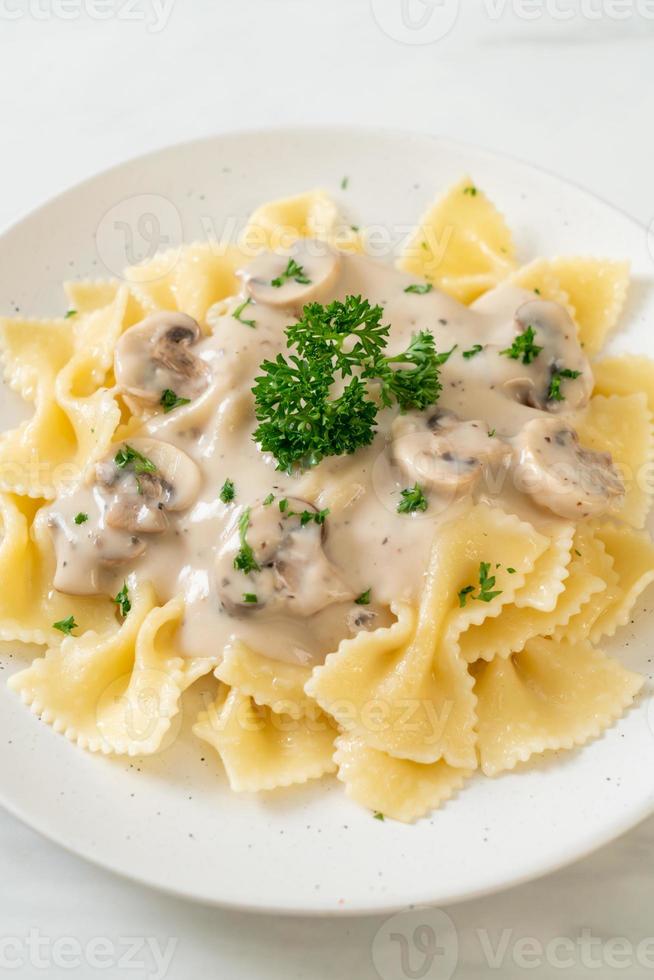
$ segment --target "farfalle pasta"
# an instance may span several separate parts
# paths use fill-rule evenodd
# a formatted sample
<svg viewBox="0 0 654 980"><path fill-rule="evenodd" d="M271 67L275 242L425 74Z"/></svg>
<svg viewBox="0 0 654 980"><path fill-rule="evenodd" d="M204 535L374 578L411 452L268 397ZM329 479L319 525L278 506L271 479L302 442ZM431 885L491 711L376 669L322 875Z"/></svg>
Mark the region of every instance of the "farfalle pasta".
<svg viewBox="0 0 654 980"><path fill-rule="evenodd" d="M352 800L379 816L410 822L450 800L470 779L495 776L546 752L579 746L613 724L638 695L644 680L597 646L629 621L640 595L654 578L654 548L645 527L651 503L653 372L651 362L635 355L597 355L622 315L629 272L624 261L560 256L519 261L506 220L472 179L465 176L422 216L395 264L366 255L366 229L351 224L321 189L261 205L236 241L189 244L157 255L115 280L65 283L67 314L51 320L0 319L0 350L5 380L32 408L28 421L0 436L0 568L5 586L0 603L0 638L42 645L42 654L10 676L9 683L34 714L86 750L135 756L162 751L177 736L184 692L204 677L206 701L193 726L193 735L219 753L232 791L257 793L335 774Z"/></svg>

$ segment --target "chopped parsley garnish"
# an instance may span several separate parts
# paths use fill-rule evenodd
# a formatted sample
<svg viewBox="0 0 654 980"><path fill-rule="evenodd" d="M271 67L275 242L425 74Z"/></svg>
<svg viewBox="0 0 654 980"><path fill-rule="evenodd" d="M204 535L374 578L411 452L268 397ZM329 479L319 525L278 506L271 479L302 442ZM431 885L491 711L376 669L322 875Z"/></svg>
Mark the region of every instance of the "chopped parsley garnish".
<svg viewBox="0 0 654 980"><path fill-rule="evenodd" d="M247 533L250 523L250 508L246 508L239 519L238 524L239 534L241 547L234 560L234 568L247 574L254 571L261 571L260 566L255 558L253 550L247 541Z"/></svg>
<svg viewBox="0 0 654 980"><path fill-rule="evenodd" d="M496 435L496 430L497 429L493 428L489 430L487 434L490 439Z"/></svg>
<svg viewBox="0 0 654 980"><path fill-rule="evenodd" d="M431 292L433 289L433 285L430 283L425 283L423 284L412 284L406 287L404 290L405 293L409 293L422 295Z"/></svg>
<svg viewBox="0 0 654 980"><path fill-rule="evenodd" d="M580 557L581 557L581 551L575 548L574 550L576 555Z"/></svg>
<svg viewBox="0 0 654 980"><path fill-rule="evenodd" d="M298 514L292 514L290 513L286 516L299 516L301 525L303 527L307 524L313 521L318 525L323 525L330 512L328 507L319 511L313 511L305 510Z"/></svg>
<svg viewBox="0 0 654 980"><path fill-rule="evenodd" d="M76 525L80 525L88 521L88 514L83 512L79 512L74 518L74 522Z"/></svg>
<svg viewBox="0 0 654 980"><path fill-rule="evenodd" d="M469 585L461 589L458 594L459 604L461 608L465 607L468 596L472 599L485 602L489 602L494 598L502 593L503 590L493 590L497 577L489 575L490 567L490 562L480 562L479 569L479 590L477 594L472 594L475 590L475 586Z"/></svg>
<svg viewBox="0 0 654 980"><path fill-rule="evenodd" d="M426 511L428 504L427 499L418 483L416 483L413 488L406 488L401 491L402 500L397 507L397 513L412 513L416 511Z"/></svg>
<svg viewBox="0 0 654 980"><path fill-rule="evenodd" d="M483 350L483 345L479 344L476 344L471 348L462 352L462 356L466 359L470 359Z"/></svg>
<svg viewBox="0 0 654 980"><path fill-rule="evenodd" d="M165 415L174 409L190 403L190 399L178 397L172 389L164 389L161 394L160 403L164 410Z"/></svg>
<svg viewBox="0 0 654 980"><path fill-rule="evenodd" d="M279 502L278 507L280 512L282 513L286 512L286 511L288 507L288 502L287 498L282 498Z"/></svg>
<svg viewBox="0 0 654 980"><path fill-rule="evenodd" d="M548 392L548 400L553 401L562 401L565 397L561 391L561 382L565 379L574 379L580 376L580 371L564 368L553 371Z"/></svg>
<svg viewBox="0 0 654 980"><path fill-rule="evenodd" d="M292 280L299 284L307 285L312 282L307 276L303 267L299 264L293 258L289 258L286 268L279 276L271 280L271 285L276 288L280 288L285 283Z"/></svg>
<svg viewBox="0 0 654 980"><path fill-rule="evenodd" d="M120 590L112 601L118 605L122 617L125 618L131 609L131 602L129 598L127 584L125 581L121 590Z"/></svg>
<svg viewBox="0 0 654 980"><path fill-rule="evenodd" d="M541 294L540 288L536 287L533 290L535 294L540 296Z"/></svg>
<svg viewBox="0 0 654 980"><path fill-rule="evenodd" d="M517 360L521 359L523 364L528 365L538 356L544 348L535 344L534 345L535 333L532 327L528 326L525 330L516 337L510 347L501 351L500 354L505 355L513 359Z"/></svg>
<svg viewBox="0 0 654 980"><path fill-rule="evenodd" d="M252 319L247 319L242 317L243 312L252 301L251 298L248 298L243 302L233 311L232 316L239 322L251 328L256 328L256 321Z"/></svg>
<svg viewBox="0 0 654 980"><path fill-rule="evenodd" d="M77 628L78 626L74 619L73 614L66 619L53 623L53 628L56 629L66 635L71 635L73 629Z"/></svg>
<svg viewBox="0 0 654 980"><path fill-rule="evenodd" d="M243 602L250 604L254 604L258 602L258 598L256 594L252 593L243 593Z"/></svg>
<svg viewBox="0 0 654 980"><path fill-rule="evenodd" d="M378 820L383 822L385 819L384 815L382 812L376 811L374 814L374 819Z"/></svg>
<svg viewBox="0 0 654 980"><path fill-rule="evenodd" d="M313 302L305 306L300 320L286 328L287 346L296 349L287 359L279 353L275 361L264 360L254 386L255 412L259 425L252 436L264 452L269 452L276 458L278 469L290 472L296 467L311 467L327 456L350 454L373 441L378 408L390 406L395 399L401 409L423 409L437 401L441 388L438 368L452 351L437 355L432 334L426 331L417 334L403 353L390 357L383 356L390 328L381 322L383 310L359 296L349 296L343 301L334 301L326 306ZM349 379L338 397L331 397L336 378ZM374 394L369 391L368 381L376 381Z"/></svg>
<svg viewBox="0 0 654 980"><path fill-rule="evenodd" d="M512 567L507 567L506 572L507 570L508 574L514 574L516 573L516 569Z"/></svg>
<svg viewBox="0 0 654 980"><path fill-rule="evenodd" d="M477 194L477 188L473 185L469 185L471 186L466 186L463 190L463 195L476 196Z"/></svg>
<svg viewBox="0 0 654 980"><path fill-rule="evenodd" d="M362 593L354 600L356 604L363 605L368 605L371 601L371 588L369 588L364 592Z"/></svg>
<svg viewBox="0 0 654 980"><path fill-rule="evenodd" d="M235 497L235 484L231 479L226 478L219 494L219 499L226 504L232 502Z"/></svg>
<svg viewBox="0 0 654 980"><path fill-rule="evenodd" d="M469 593L473 592L475 587L471 585L468 585L460 590L458 594L459 604L461 608L465 607L467 596Z"/></svg>
<svg viewBox="0 0 654 980"><path fill-rule="evenodd" d="M340 185L342 190L348 189L347 188L349 184L349 178L348 176L344 176L341 180L341 181Z"/></svg>
<svg viewBox="0 0 654 980"><path fill-rule="evenodd" d="M263 501L263 506L268 506L273 503L274 499L274 495L271 491L268 495Z"/></svg>
<svg viewBox="0 0 654 980"><path fill-rule="evenodd" d="M76 315L78 311L74 309L69 309L66 313L64 319L68 319Z"/></svg>
<svg viewBox="0 0 654 980"><path fill-rule="evenodd" d="M115 465L120 469L124 469L131 465L137 475L147 473L152 473L156 472L156 466L151 460L129 445L126 444L119 449L114 458Z"/></svg>
<svg viewBox="0 0 654 980"><path fill-rule="evenodd" d="M353 232L358 233L360 229L358 225L350 225L350 228Z"/></svg>

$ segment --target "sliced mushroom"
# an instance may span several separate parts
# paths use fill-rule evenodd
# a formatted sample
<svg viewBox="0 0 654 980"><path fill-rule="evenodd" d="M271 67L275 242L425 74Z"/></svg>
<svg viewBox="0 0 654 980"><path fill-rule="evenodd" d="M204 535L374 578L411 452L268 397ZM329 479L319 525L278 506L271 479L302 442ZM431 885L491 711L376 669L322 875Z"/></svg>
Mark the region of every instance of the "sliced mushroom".
<svg viewBox="0 0 654 980"><path fill-rule="evenodd" d="M527 423L516 438L517 459L515 468L516 482L519 489L533 497L536 502L561 517L578 518L600 515L616 507L623 499L625 488L610 454L592 451L581 446L577 432L563 421L542 416Z"/></svg>
<svg viewBox="0 0 654 980"><path fill-rule="evenodd" d="M317 508L300 498L287 498L285 510L281 512L277 502L267 505L259 503L250 509L248 526L245 532L236 525L217 557L216 568L217 589L223 606L232 614L264 609L268 612L307 617L334 603L351 600L354 596L324 553L323 544L325 533L324 525L311 520L302 520L302 514L318 514ZM243 544L244 536L259 569L246 573L235 568L235 559Z"/></svg>
<svg viewBox="0 0 654 980"><path fill-rule="evenodd" d="M477 420L463 421L447 409L433 408L425 412L409 412L396 418L392 426L392 454L408 481L419 483L422 487L438 491L470 491L481 475L484 465L507 455L511 449L500 439L491 435L485 422Z"/></svg>
<svg viewBox="0 0 654 980"><path fill-rule="evenodd" d="M165 390L172 390L178 398L195 399L208 387L210 376L209 366L191 350L201 337L201 332L197 321L182 313L163 311L154 314L127 330L117 342L114 357L114 371L117 382L132 407L138 411L141 406L158 405Z"/></svg>
<svg viewBox="0 0 654 980"><path fill-rule="evenodd" d="M201 475L198 466L186 453L166 442L145 438L136 438L122 444L115 444L110 455L95 465L95 478L106 502L105 520L109 527L123 529L132 533L160 533L168 527L167 512L184 510L194 502L200 489Z"/></svg>
<svg viewBox="0 0 654 980"><path fill-rule="evenodd" d="M340 255L323 242L309 239L299 239L289 252L283 254L271 252L262 253L249 263L241 273L247 294L257 302L298 311L308 302L326 299L335 286L340 270Z"/></svg>
<svg viewBox="0 0 654 980"><path fill-rule="evenodd" d="M586 405L592 392L593 378L589 363L578 342L575 325L566 309L558 303L544 300L530 300L519 307L515 315L516 338L530 328L534 331L534 344L542 349L529 364L524 364L521 358L513 359L507 358L504 368L511 376L502 384L505 391L522 404L553 413L575 410ZM558 390L559 398L553 395Z"/></svg>
<svg viewBox="0 0 654 980"><path fill-rule="evenodd" d="M73 497L54 503L47 517L47 525L53 541L56 559L56 566L53 582L55 590L74 595L93 595L103 591L100 576L102 569L115 566L138 558L145 549L145 543L139 537L120 530L99 527L97 519L91 518L79 525L74 521L73 512L80 510Z"/></svg>

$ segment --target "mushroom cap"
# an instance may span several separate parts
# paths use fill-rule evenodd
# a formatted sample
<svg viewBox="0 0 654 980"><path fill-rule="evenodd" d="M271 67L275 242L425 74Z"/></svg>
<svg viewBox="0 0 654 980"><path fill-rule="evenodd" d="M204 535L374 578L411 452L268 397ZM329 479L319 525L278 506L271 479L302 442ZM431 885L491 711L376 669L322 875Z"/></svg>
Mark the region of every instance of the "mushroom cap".
<svg viewBox="0 0 654 980"><path fill-rule="evenodd" d="M500 459L510 451L508 446L499 439L490 436L486 423L479 420L461 420L453 413L447 410L433 407L424 412L409 412L399 415L392 424L392 455L408 480L419 483L423 487L438 491L461 492L469 491L479 479L484 465L495 459Z"/></svg>
<svg viewBox="0 0 654 980"><path fill-rule="evenodd" d="M280 511L277 501L267 506L259 502L251 508L246 538L260 569L247 574L234 567L234 560L241 546L238 523L234 524L217 557L215 567L217 592L225 608L230 614L248 613L258 609L293 616L309 616L334 603L353 599L353 595L324 553L323 546L325 535L324 525L311 520L302 522L302 513L317 514L315 506L300 498L288 497L285 511ZM256 596L257 602L246 602L245 594Z"/></svg>
<svg viewBox="0 0 654 980"><path fill-rule="evenodd" d="M265 252L253 259L241 272L246 292L256 302L297 311L309 302L326 298L333 289L340 273L341 261L340 254L321 241L310 239L299 239L287 253ZM287 275L291 261L300 269L293 275Z"/></svg>
<svg viewBox="0 0 654 980"><path fill-rule="evenodd" d="M113 528L120 528L135 533L160 533L168 527L166 512L186 510L196 499L200 489L202 477L198 466L186 453L169 443L149 438L135 438L127 442L114 445L109 455L95 465L95 478L106 501L106 524ZM121 449L126 450L132 449L155 467L153 471L143 471L138 462L119 467L116 462L116 456Z"/></svg>
<svg viewBox="0 0 654 980"><path fill-rule="evenodd" d="M600 515L614 509L623 499L625 488L610 454L592 451L581 446L577 432L565 421L547 416L533 419L525 425L515 440L516 455L515 475L518 488L529 495L541 506L564 518L581 518Z"/></svg>
<svg viewBox="0 0 654 980"><path fill-rule="evenodd" d="M184 313L160 310L128 329L119 339L114 352L114 374L122 392L139 402L148 405L158 404L164 390L170 389L180 398L195 399L208 387L210 378L210 367L190 349L201 339L200 327L194 319Z"/></svg>
<svg viewBox="0 0 654 980"><path fill-rule="evenodd" d="M529 365L523 364L521 359L511 360L504 364L505 371L512 375L501 385L508 395L522 404L555 414L575 410L587 404L593 389L593 377L589 362L579 344L576 327L567 310L561 304L541 299L533 299L521 304L516 311L514 322L517 337L532 327L535 335L535 343L543 349ZM561 382L564 398L558 401L549 397L550 385L557 372L563 369L579 373L576 378L564 377Z"/></svg>

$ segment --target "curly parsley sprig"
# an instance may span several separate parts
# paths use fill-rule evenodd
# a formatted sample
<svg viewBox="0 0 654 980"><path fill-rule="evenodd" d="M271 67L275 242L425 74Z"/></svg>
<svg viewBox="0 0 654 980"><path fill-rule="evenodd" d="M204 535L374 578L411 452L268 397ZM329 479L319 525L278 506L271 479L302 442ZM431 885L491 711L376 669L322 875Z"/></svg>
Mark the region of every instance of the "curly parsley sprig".
<svg viewBox="0 0 654 980"><path fill-rule="evenodd" d="M300 320L286 328L287 346L295 350L286 357L279 353L274 361L264 360L254 386L255 413L259 423L253 437L262 449L275 457L279 469L288 471L315 465L326 456L349 454L373 441L378 410L397 402L402 410L423 409L437 400L440 392L439 367L451 352L437 355L433 336L425 331L418 333L404 353L390 357L384 355L391 327L382 323L383 310L360 296L349 296L343 301L334 301L327 306L314 302L305 306ZM334 397L333 387L336 381L346 382L338 396ZM377 393L370 391L370 382L376 382Z"/></svg>

